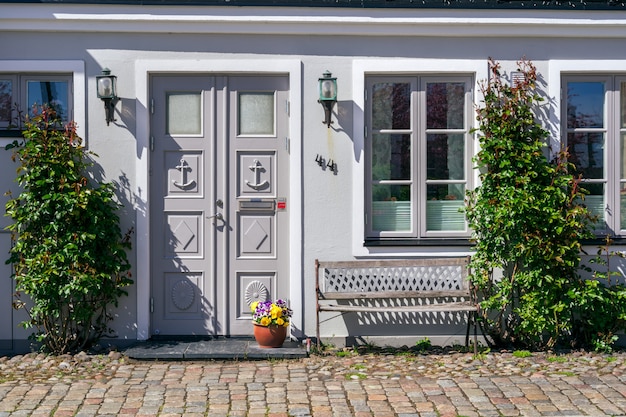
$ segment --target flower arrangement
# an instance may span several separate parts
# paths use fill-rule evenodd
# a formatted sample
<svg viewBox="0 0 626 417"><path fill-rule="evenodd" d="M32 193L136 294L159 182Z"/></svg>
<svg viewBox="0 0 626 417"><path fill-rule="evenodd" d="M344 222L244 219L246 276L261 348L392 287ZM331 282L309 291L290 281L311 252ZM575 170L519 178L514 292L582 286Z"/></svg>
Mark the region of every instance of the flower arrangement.
<svg viewBox="0 0 626 417"><path fill-rule="evenodd" d="M274 302L268 300L262 302L256 301L251 304L250 307L253 314L252 318L253 322L262 326L268 326L272 325L288 327L290 323L290 318L292 314L292 310L288 308L287 303L283 300L280 299Z"/></svg>

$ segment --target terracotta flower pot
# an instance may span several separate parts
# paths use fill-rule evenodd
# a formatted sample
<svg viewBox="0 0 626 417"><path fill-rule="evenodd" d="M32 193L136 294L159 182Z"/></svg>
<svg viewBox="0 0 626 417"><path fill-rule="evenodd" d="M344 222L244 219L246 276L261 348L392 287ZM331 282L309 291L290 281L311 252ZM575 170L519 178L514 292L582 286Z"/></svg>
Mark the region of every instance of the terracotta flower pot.
<svg viewBox="0 0 626 417"><path fill-rule="evenodd" d="M273 326L264 326L254 323L254 336L260 348L274 348L281 347L285 340L287 333L288 327L272 325Z"/></svg>

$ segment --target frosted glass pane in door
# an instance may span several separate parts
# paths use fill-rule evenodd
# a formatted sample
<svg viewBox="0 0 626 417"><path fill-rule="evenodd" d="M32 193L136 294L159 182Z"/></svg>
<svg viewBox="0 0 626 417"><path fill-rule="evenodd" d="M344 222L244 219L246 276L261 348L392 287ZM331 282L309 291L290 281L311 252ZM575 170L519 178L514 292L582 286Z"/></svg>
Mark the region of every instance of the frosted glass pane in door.
<svg viewBox="0 0 626 417"><path fill-rule="evenodd" d="M201 93L167 93L167 132L172 135L190 135L201 134Z"/></svg>
<svg viewBox="0 0 626 417"><path fill-rule="evenodd" d="M275 117L274 92L256 93L239 93L238 98L239 102L238 104L239 116L238 123L239 135L274 135L274 119Z"/></svg>

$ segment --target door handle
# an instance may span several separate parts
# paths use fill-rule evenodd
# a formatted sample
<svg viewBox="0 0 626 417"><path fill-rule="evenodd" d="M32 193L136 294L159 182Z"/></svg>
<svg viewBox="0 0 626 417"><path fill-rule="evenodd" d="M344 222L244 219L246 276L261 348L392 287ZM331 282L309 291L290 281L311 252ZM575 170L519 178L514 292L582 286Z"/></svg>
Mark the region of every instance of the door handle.
<svg viewBox="0 0 626 417"><path fill-rule="evenodd" d="M222 213L216 213L216 214L209 216L207 216L207 219L211 219L214 218L218 220L222 220L223 222L223 217Z"/></svg>

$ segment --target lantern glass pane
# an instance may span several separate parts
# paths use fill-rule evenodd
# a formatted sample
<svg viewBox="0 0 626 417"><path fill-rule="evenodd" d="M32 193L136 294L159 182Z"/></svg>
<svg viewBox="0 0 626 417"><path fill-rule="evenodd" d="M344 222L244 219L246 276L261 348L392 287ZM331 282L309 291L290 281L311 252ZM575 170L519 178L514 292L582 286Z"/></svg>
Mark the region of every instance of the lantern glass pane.
<svg viewBox="0 0 626 417"><path fill-rule="evenodd" d="M334 80L330 79L328 80L322 80L320 83L320 100L332 100L336 99L336 85Z"/></svg>
<svg viewBox="0 0 626 417"><path fill-rule="evenodd" d="M108 77L103 77L98 79L98 86L97 84L98 91L98 95L102 98L113 98L115 94L114 87L114 83L112 79Z"/></svg>

